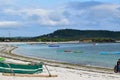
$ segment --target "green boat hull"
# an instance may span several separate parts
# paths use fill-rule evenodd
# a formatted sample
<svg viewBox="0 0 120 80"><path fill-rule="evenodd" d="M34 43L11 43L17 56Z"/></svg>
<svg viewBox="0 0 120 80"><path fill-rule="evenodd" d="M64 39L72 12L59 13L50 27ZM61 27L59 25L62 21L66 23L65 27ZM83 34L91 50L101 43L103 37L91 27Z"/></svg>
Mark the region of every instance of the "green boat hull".
<svg viewBox="0 0 120 80"><path fill-rule="evenodd" d="M8 63L0 62L0 72L5 73L12 73L25 74L31 74L38 73L39 71L39 73L43 72L43 64L42 63L38 64L33 64L35 65L29 64L30 65L16 64Z"/></svg>

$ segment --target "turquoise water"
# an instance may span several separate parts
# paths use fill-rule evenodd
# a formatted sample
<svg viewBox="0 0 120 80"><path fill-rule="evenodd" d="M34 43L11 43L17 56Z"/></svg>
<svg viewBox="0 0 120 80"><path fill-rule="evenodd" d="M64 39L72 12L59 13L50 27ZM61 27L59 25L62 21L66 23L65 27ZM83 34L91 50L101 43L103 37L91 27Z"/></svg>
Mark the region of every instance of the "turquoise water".
<svg viewBox="0 0 120 80"><path fill-rule="evenodd" d="M59 61L64 62L70 63L73 64L80 64L84 65L97 66L113 68L116 63L116 61L120 58L120 54L100 54L100 52L120 52L120 43L99 43L96 45L91 44L93 43L85 44L81 43L79 44L57 44L61 47L48 47L48 44L36 44L32 45L28 44L21 44L15 45L20 47L15 50L16 55L17 54L19 54L32 57L42 58L46 59Z"/></svg>

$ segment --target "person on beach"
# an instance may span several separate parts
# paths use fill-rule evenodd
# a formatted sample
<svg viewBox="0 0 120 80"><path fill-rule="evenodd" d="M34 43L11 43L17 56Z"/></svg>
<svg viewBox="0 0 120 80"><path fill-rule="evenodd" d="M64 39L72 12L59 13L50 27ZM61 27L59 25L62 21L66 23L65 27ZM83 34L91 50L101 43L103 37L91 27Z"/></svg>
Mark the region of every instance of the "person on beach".
<svg viewBox="0 0 120 80"><path fill-rule="evenodd" d="M118 59L117 64L117 69L119 73L120 71L120 59Z"/></svg>
<svg viewBox="0 0 120 80"><path fill-rule="evenodd" d="M119 72L120 74L120 59L118 59L117 63L114 67L114 72L117 73Z"/></svg>

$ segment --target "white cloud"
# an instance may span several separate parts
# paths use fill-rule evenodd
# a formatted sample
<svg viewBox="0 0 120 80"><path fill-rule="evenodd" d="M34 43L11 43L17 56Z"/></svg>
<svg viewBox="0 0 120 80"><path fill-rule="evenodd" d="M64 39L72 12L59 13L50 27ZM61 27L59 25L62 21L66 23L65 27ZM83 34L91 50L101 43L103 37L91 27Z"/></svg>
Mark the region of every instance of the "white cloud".
<svg viewBox="0 0 120 80"><path fill-rule="evenodd" d="M13 26L11 27L16 26L21 24L15 21L0 21L0 27L1 27L5 28L3 27Z"/></svg>
<svg viewBox="0 0 120 80"><path fill-rule="evenodd" d="M85 8L86 9L82 8L81 9L81 5L77 5L77 8L75 5L75 8L72 4L72 9L70 6L68 10L67 8L66 14L67 12L67 16L69 19L70 23L74 23L72 24L79 26L81 28L86 27L86 29L89 29L90 27L96 29L99 27L100 30L100 28L102 29L106 29L110 30L112 26L113 27L117 27L119 28L118 24L119 26L120 24L120 10L118 9L120 6L120 4L108 4L104 3L104 4L97 5ZM88 6L90 6L89 4Z"/></svg>
<svg viewBox="0 0 120 80"><path fill-rule="evenodd" d="M22 17L23 16L25 18L30 19L28 18L33 19L34 19L34 23L36 21L37 22L41 25L48 25L52 26L59 25L68 25L69 24L69 20L63 16L62 12L57 11L55 10L41 9L22 9L18 10L10 9L6 9L5 8L4 13L7 13L8 15L8 13L12 15L20 15ZM36 15L37 19L35 17Z"/></svg>
<svg viewBox="0 0 120 80"><path fill-rule="evenodd" d="M29 16L36 15L43 15L41 16L46 15L50 12L50 11L43 9L17 9L19 10L15 9L4 9L4 13L8 13L14 15L25 15Z"/></svg>
<svg viewBox="0 0 120 80"><path fill-rule="evenodd" d="M47 26L51 25L50 26L63 25L69 25L69 21L66 19L62 19L59 21L55 21L48 19L44 19L43 21L43 19L39 22L42 22L39 24L44 25L49 25Z"/></svg>
<svg viewBox="0 0 120 80"><path fill-rule="evenodd" d="M114 27L118 27L116 26L120 25L120 12L119 7L120 9L120 4L101 3L97 2L93 3L95 2L88 3L90 2L85 2L83 3L82 2L75 4L75 2L72 6L72 3L66 5L66 6L62 6L57 8L48 9L42 8L28 8L16 9L8 8L3 10L3 13L10 16L19 16L17 17L16 18L16 22L20 22L18 21L24 22L23 24L27 23L28 24L36 24L48 26L66 25L66 26L70 25L72 26L76 26L76 25L80 27L81 28L85 27L89 29L91 27L96 29L96 27L98 27L102 29L103 27L105 28ZM66 7L67 5L69 5L69 7Z"/></svg>

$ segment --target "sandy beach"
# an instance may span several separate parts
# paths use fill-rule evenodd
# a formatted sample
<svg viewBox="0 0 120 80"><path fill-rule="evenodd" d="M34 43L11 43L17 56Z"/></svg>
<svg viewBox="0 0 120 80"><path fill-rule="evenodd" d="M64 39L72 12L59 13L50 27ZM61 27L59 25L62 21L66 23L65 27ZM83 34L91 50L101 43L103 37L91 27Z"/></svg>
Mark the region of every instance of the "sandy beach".
<svg viewBox="0 0 120 80"><path fill-rule="evenodd" d="M2 80L6 79L4 80L119 80L120 78L119 74L111 74L105 73L93 72L89 71L77 70L64 68L58 67L48 66L51 73L52 74L56 74L59 76L57 77L51 77L47 78L43 77L23 77L9 76L4 76L1 74L0 73L0 77ZM46 70L45 72L44 70L44 74L47 74Z"/></svg>
<svg viewBox="0 0 120 80"><path fill-rule="evenodd" d="M63 64L55 62L43 60L41 61L44 61L48 68L51 74L56 75L58 76L56 77L30 77L24 76L26 77L10 76L5 76L1 74L3 73L0 73L0 79L3 80L120 80L120 74L118 73L114 73L112 69L99 68L95 67L83 66L71 65L67 64ZM20 55L16 55L11 53L11 51L15 49L16 47L3 44L0 44L0 56L2 57L6 57L6 62L18 63L27 64L33 61L34 62L38 62L42 59L36 59L32 58L24 57ZM39 73L41 74L45 74L45 75L49 73L47 71L44 66L44 70L43 73Z"/></svg>

